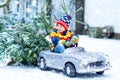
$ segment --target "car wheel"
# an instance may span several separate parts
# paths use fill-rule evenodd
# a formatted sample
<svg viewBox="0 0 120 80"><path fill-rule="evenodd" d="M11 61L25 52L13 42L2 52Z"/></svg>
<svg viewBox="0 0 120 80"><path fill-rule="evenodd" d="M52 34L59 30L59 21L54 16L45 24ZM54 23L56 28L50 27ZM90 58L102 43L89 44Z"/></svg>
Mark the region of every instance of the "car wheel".
<svg viewBox="0 0 120 80"><path fill-rule="evenodd" d="M71 77L75 77L76 75L76 70L74 65L70 63L68 63L67 65L66 63L65 70L64 71L67 76Z"/></svg>
<svg viewBox="0 0 120 80"><path fill-rule="evenodd" d="M101 72L96 72L96 74L101 75L105 72L103 71L99 71Z"/></svg>
<svg viewBox="0 0 120 80"><path fill-rule="evenodd" d="M41 70L47 70L47 68L46 63L44 58L40 58L39 63L39 65L38 65Z"/></svg>

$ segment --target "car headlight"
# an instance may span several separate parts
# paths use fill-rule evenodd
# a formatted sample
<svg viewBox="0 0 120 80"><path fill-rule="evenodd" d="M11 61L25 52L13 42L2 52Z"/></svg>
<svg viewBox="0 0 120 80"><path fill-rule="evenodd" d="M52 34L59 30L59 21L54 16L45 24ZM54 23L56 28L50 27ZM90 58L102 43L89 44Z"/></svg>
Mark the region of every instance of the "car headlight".
<svg viewBox="0 0 120 80"><path fill-rule="evenodd" d="M84 60L81 61L82 65L88 65L88 61L84 59Z"/></svg>
<svg viewBox="0 0 120 80"><path fill-rule="evenodd" d="M89 69L88 61L86 60L82 60L80 64L78 65L80 66L84 69Z"/></svg>

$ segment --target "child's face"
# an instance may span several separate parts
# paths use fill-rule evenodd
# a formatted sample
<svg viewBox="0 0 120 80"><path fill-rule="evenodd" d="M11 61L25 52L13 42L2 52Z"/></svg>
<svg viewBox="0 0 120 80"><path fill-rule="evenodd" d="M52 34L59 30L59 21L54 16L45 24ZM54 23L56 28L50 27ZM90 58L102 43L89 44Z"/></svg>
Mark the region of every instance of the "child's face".
<svg viewBox="0 0 120 80"><path fill-rule="evenodd" d="M65 31L65 29L62 25L58 24L59 25L55 28L59 31L57 32L61 32Z"/></svg>

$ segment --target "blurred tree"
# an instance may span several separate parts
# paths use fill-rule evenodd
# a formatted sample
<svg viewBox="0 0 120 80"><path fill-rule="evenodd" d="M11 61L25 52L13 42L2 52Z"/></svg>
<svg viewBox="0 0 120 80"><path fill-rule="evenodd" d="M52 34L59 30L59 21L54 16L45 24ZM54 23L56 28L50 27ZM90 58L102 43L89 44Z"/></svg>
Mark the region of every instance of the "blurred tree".
<svg viewBox="0 0 120 80"><path fill-rule="evenodd" d="M52 0L46 0L47 4L45 5L47 5L46 12L47 10L47 15L50 16L51 14L52 4Z"/></svg>
<svg viewBox="0 0 120 80"><path fill-rule="evenodd" d="M0 0L0 8L3 8L4 14L7 14L5 13L9 11L9 4L11 0Z"/></svg>
<svg viewBox="0 0 120 80"><path fill-rule="evenodd" d="M7 4L8 6L11 0L0 0L0 8L3 7L7 6Z"/></svg>
<svg viewBox="0 0 120 80"><path fill-rule="evenodd" d="M84 22L84 6L85 0L76 0L76 10L80 8L81 6L81 10L79 10L76 14L76 20L79 21ZM84 24L79 24L81 23L76 22L76 28L75 33L79 34L83 34L84 26Z"/></svg>

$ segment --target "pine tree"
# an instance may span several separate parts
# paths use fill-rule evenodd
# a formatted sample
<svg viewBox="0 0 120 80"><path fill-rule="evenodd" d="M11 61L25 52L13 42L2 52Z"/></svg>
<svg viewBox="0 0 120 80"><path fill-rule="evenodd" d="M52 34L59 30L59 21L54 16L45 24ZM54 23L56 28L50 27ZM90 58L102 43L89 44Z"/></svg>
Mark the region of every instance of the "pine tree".
<svg viewBox="0 0 120 80"><path fill-rule="evenodd" d="M51 25L49 18L43 10L38 16L37 18L33 18L31 22L21 23L17 23L13 26L15 26L15 29L11 31L9 30L7 30L3 31L7 34L8 34L7 37L4 38L5 45L3 45L3 51L1 51L1 56L4 52L4 55L9 56L10 56L11 60L8 64L8 65L12 65L12 63L18 64L22 64L20 63L27 65L36 65L37 63L37 57L40 51L50 49L50 45L51 45L45 38L50 32L52 28ZM10 35L10 39L8 36L8 35ZM3 44L2 39L1 42ZM10 40L7 39L9 38ZM5 36L4 34L3 36Z"/></svg>

